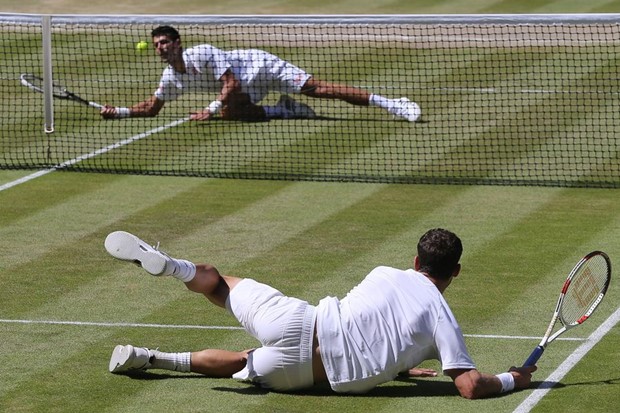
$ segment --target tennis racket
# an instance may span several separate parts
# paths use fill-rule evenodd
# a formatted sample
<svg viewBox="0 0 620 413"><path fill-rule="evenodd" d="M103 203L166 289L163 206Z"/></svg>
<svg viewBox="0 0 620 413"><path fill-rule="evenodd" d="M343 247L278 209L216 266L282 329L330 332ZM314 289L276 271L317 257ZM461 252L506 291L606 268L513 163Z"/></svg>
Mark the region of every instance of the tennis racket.
<svg viewBox="0 0 620 413"><path fill-rule="evenodd" d="M72 92L68 90L63 86L55 83L52 84L52 93L55 98L66 100L70 100L82 104L96 108L101 109L104 105L84 99ZM20 74L20 82L25 86L40 93L44 93L44 81L41 77L31 74Z"/></svg>
<svg viewBox="0 0 620 413"><path fill-rule="evenodd" d="M611 273L611 263L608 255L600 251L593 251L580 260L571 271L563 285L552 319L542 340L522 366L534 366L542 355L547 345L553 341L566 331L583 323L588 319L602 301L610 283ZM552 334L554 327L559 319L562 327Z"/></svg>

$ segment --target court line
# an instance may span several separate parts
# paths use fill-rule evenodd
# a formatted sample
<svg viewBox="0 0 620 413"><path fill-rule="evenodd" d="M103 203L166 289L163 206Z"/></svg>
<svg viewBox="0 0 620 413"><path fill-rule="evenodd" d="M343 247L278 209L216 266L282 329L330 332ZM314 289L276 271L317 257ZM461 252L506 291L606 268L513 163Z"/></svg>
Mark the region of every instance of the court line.
<svg viewBox="0 0 620 413"><path fill-rule="evenodd" d="M10 188L40 177L55 171L75 164L129 144L165 130L179 125L189 120L189 116L184 118L179 119L170 123L133 136L99 149L87 154L81 155L73 159L65 161L50 168L41 170L26 176L0 186L0 192Z"/></svg>
<svg viewBox="0 0 620 413"><path fill-rule="evenodd" d="M53 320L37 320L15 319L0 319L0 323L9 324L34 324L57 325L87 326L100 327L124 327L147 328L178 329L195 329L218 330L243 330L243 327L233 326L197 325L154 324L148 323L102 322L69 321ZM542 337L521 336L501 335L477 334L464 334L465 337L476 338L501 339L540 340ZM571 341L586 341L582 338L560 337L556 340Z"/></svg>
<svg viewBox="0 0 620 413"><path fill-rule="evenodd" d="M613 314L590 335L586 341L582 344L551 373L512 413L526 413L531 411L538 403L554 386L558 382L599 342L620 320L620 307Z"/></svg>
<svg viewBox="0 0 620 413"><path fill-rule="evenodd" d="M0 319L0 323L27 324L63 325L82 326L107 327L126 327L149 328L187 329L199 329L222 330L243 330L243 327L229 326L215 326L193 325L156 324L144 323L130 323L118 322L114 323L110 322L95 322L73 321L45 320L4 319Z"/></svg>

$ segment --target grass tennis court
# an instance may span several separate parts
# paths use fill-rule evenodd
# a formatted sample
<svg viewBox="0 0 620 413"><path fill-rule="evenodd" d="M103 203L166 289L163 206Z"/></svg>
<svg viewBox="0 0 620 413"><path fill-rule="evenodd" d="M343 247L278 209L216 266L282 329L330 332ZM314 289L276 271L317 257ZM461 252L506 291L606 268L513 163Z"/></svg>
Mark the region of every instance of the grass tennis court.
<svg viewBox="0 0 620 413"><path fill-rule="evenodd" d="M430 386L441 379L412 380L390 383L363 397L336 396L320 391L297 395L268 394L242 383L172 374L149 374L133 378L113 376L106 371L109 353L115 344L128 342L165 349L196 350L205 347L245 348L255 344L241 331L197 327L236 327L232 318L187 291L174 279L155 279L132 267L109 259L103 248L103 238L114 229L127 229L191 259L215 262L227 273L252 276L314 303L327 294L341 295L377 264L408 266L418 235L429 227L442 226L455 230L465 242L464 270L447 295L480 370L497 372L524 361L545 328L561 282L579 256L592 249L604 249L613 258L619 255L618 241L617 191L602 190L304 183L218 180L54 173L1 192L2 298L2 406L5 411L209 411L209 406L231 405L230 411L336 411L344 409L391 410L410 406L468 411L512 411L531 391L522 391L501 398L471 402L454 395L451 385ZM606 411L618 401L618 327L613 328L543 401L541 407L566 397L590 410ZM563 341L552 344L540 362L536 380L539 385L583 342ZM618 291L613 281L611 291L594 318L567 336L585 339L617 309Z"/></svg>
<svg viewBox="0 0 620 413"><path fill-rule="evenodd" d="M416 241L427 228L441 226L455 231L464 241L463 271L445 295L466 336L468 347L480 370L495 374L523 361L539 341L553 309L561 281L581 256L595 248L608 252L616 269L620 255L620 194L618 190L511 187L294 182L113 175L53 172L0 191L0 367L0 410L15 412L189 412L196 411L265 412L415 411L510 412L535 393L532 389L489 400L470 401L460 398L447 378L401 380L386 384L363 396L339 396L322 389L291 395L266 392L233 380L157 372L129 377L109 375L106 367L114 345L128 343L174 351L190 351L208 347L242 349L256 344L228 314L187 291L176 279L157 279L109 257L102 246L106 234L119 228L133 232L176 255L216 264L224 272L268 282L286 293L315 303L327 294L341 296L377 265L410 266ZM606 320L616 320L620 294L614 272L608 296L589 322L567 334L564 340L551 344L539 364L534 385L545 387L566 361L579 360L532 411L539 412L583 411L612 412L620 403L620 327L613 326L583 358L571 356ZM34 172L0 170L0 188ZM145 121L120 139L146 128ZM436 11L434 7L409 12Z"/></svg>

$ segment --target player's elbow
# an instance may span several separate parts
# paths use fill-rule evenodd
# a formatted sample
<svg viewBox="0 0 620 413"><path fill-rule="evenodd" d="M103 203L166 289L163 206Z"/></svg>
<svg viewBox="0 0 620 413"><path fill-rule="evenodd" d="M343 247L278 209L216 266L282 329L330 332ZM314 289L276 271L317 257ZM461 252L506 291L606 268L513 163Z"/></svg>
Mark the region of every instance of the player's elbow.
<svg viewBox="0 0 620 413"><path fill-rule="evenodd" d="M157 116L163 107L166 101L153 97L149 100L144 102L143 104L139 105L141 110L140 117L153 117Z"/></svg>
<svg viewBox="0 0 620 413"><path fill-rule="evenodd" d="M481 391L479 391L474 385L473 387L459 388L458 389L460 396L467 399L471 399L470 400L483 398L485 394Z"/></svg>
<svg viewBox="0 0 620 413"><path fill-rule="evenodd" d="M454 382L461 397L468 399L479 399L488 396L489 392L488 384L484 377L476 370L470 370L458 375L458 377L454 378Z"/></svg>
<svg viewBox="0 0 620 413"><path fill-rule="evenodd" d="M156 117L158 115L159 111L157 110L158 111L153 110L149 110L149 111L144 112L144 117Z"/></svg>
<svg viewBox="0 0 620 413"><path fill-rule="evenodd" d="M145 117L154 117L158 115L163 105L152 105L145 107L142 111L142 116Z"/></svg>

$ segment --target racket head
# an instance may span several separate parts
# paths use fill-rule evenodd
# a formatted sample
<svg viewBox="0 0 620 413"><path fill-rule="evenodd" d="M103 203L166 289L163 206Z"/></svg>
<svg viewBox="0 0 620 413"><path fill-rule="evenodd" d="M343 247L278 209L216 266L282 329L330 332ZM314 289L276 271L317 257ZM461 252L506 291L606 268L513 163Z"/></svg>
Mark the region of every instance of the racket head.
<svg viewBox="0 0 620 413"><path fill-rule="evenodd" d="M607 254L601 251L593 251L580 260L575 266L567 278L563 286L561 296L561 301L558 305L558 312L559 318L563 325L569 328L581 324L587 320L599 305L604 297L610 284L611 276L611 262Z"/></svg>
<svg viewBox="0 0 620 413"><path fill-rule="evenodd" d="M25 86L40 93L44 93L44 79L40 77L33 74L20 74L20 82ZM73 94L67 91L67 90L64 86L54 83L52 85L52 92L53 96L62 99L71 99Z"/></svg>

